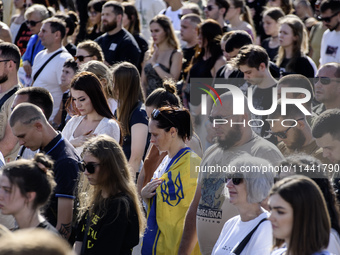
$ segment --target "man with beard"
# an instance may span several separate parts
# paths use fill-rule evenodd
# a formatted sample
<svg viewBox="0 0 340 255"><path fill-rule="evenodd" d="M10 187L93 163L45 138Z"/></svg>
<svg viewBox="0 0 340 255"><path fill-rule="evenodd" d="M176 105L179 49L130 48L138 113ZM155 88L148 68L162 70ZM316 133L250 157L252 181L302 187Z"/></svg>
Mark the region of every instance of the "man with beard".
<svg viewBox="0 0 340 255"><path fill-rule="evenodd" d="M340 38L340 0L326 0L321 2L320 11L321 13L320 18L323 22L324 26L328 28L324 33L322 37L320 55L320 66L330 62L335 62L340 63L340 48L339 44Z"/></svg>
<svg viewBox="0 0 340 255"><path fill-rule="evenodd" d="M286 116L281 115L281 111L282 107L281 102L279 101L276 109L273 113L269 115L269 119L275 119L275 121L270 121L271 129L269 132L277 138L279 142L277 146L281 152L284 156L288 156L295 153L304 153L312 156L318 159L325 164L329 164L331 163L328 159L323 157L323 150L318 146L314 137L313 137L311 128L306 119L306 117L301 111L295 104L286 104ZM287 119L291 119L296 121L282 121Z"/></svg>
<svg viewBox="0 0 340 255"><path fill-rule="evenodd" d="M20 87L18 84L18 71L20 63L20 51L18 47L12 43L8 43L2 42L0 45L0 110L0 156L2 160L1 152L5 158L5 162L14 161L19 149L19 144L17 138L13 134L10 127L8 120L11 113L11 106L13 101L15 97L15 93ZM0 211L0 224L4 225L9 229L15 227L15 221L13 216L6 215L2 215Z"/></svg>
<svg viewBox="0 0 340 255"><path fill-rule="evenodd" d="M316 142L319 147L323 148L323 156L328 158L334 165L334 169L339 169L340 159L340 109L331 109L325 111L316 118L312 128L312 135L316 138ZM333 178L333 182L335 185L338 201L340 201L340 179L339 172L333 171L334 175Z"/></svg>
<svg viewBox="0 0 340 255"><path fill-rule="evenodd" d="M233 205L230 204L226 194L226 170L221 171L221 167L228 167L231 161L236 158L246 157L245 154L266 159L274 165L283 160L283 156L279 151L276 146L257 135L247 124L251 116L246 104L244 115L233 115L233 97L231 92L226 92L220 96L222 104L218 101L214 104L209 118L213 122L217 119L225 124L215 124L213 128L217 139L217 143L208 148L203 157L200 168L196 193L187 213L182 240L178 254L190 254L198 238L200 249L203 255L209 254L210 255L225 222L238 213ZM240 99L240 104L244 104L246 97L243 103Z"/></svg>
<svg viewBox="0 0 340 255"><path fill-rule="evenodd" d="M109 66L119 62L127 61L137 66L141 63L142 59L140 59L141 53L137 43L132 35L122 27L122 20L124 12L123 6L119 3L115 1L109 1L104 4L102 8L101 19L101 31L106 32L95 40L101 47L105 56L105 60Z"/></svg>
<svg viewBox="0 0 340 255"><path fill-rule="evenodd" d="M253 91L251 95L246 95L253 98L253 107L258 110L267 110L271 108L272 104L272 100L273 88L277 86L277 81L273 77L270 72L269 67L269 57L265 49L260 46L250 44L245 46L240 49L238 54L232 61L233 65L240 70L244 74L244 78L248 83L252 84ZM261 119L266 124L262 126L254 124L254 126L259 126L252 128L255 132L263 137L266 135L266 131L270 130L269 124L264 121L267 119L267 115L259 116L253 114L252 119ZM273 142L276 142L274 138Z"/></svg>
<svg viewBox="0 0 340 255"><path fill-rule="evenodd" d="M18 84L18 71L20 63L20 50L16 45L9 43L2 42L0 45L0 109L0 150L4 157L6 162L10 161L15 160L17 154L19 149L19 145L17 142L17 138L13 135L8 123L8 119L11 112L11 106L15 96L15 92L21 87Z"/></svg>
<svg viewBox="0 0 340 255"><path fill-rule="evenodd" d="M340 108L340 64L333 62L332 63L328 63L320 67L317 73L315 80L315 99L321 103L313 108L313 112L317 115L319 115L324 111L328 109Z"/></svg>

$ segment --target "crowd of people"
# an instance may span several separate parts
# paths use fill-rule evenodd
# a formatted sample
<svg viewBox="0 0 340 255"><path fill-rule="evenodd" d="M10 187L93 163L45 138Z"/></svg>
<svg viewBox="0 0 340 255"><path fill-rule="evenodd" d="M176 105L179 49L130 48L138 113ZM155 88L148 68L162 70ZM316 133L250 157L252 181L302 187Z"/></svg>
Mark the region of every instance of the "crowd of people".
<svg viewBox="0 0 340 255"><path fill-rule="evenodd" d="M340 255L340 0L39 0L0 0L0 254L56 254L187 255L191 254Z"/></svg>

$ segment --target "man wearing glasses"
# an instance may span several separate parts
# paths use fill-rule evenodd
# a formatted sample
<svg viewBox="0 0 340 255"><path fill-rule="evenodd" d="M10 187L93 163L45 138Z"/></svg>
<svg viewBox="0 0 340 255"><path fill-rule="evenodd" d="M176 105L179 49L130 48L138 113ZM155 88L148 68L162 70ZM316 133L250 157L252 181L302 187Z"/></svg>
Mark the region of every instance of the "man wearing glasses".
<svg viewBox="0 0 340 255"><path fill-rule="evenodd" d="M322 2L320 8L321 15L319 17L320 20L323 21L324 26L329 29L324 32L321 43L320 60L320 66L330 62L336 62L340 63L340 48L339 44L340 38L340 0L326 0Z"/></svg>
<svg viewBox="0 0 340 255"><path fill-rule="evenodd" d="M268 119L274 119L278 121L270 121L271 131L267 131L278 138L279 143L276 145L284 156L288 156L295 153L305 153L319 159L322 163L327 164L331 163L328 159L323 157L323 150L316 143L316 141L312 134L311 128L306 119L306 117L301 111L295 104L287 104L286 109L287 114L284 116L281 115L281 110L282 108L280 100L276 109L272 114L270 114ZM291 119L296 121L283 121L286 119Z"/></svg>
<svg viewBox="0 0 340 255"><path fill-rule="evenodd" d="M225 0L210 0L207 2L207 6L204 7L204 12L207 19L209 18L214 20L218 22L224 32L227 32L231 30L225 21L225 16L228 11L229 7L229 3Z"/></svg>
<svg viewBox="0 0 340 255"><path fill-rule="evenodd" d="M340 108L340 63L328 63L322 66L318 71L317 76L314 80L315 88L315 98L320 104L314 107L313 111L316 115L320 115L324 111L328 109Z"/></svg>

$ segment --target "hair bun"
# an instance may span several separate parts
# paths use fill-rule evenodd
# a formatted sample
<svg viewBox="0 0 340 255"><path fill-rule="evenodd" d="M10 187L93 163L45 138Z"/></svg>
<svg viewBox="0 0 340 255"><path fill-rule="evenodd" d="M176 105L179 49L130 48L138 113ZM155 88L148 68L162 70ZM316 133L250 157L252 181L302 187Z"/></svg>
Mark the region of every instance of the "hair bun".
<svg viewBox="0 0 340 255"><path fill-rule="evenodd" d="M172 94L177 94L177 89L174 81L169 79L167 81L166 79L163 83L163 86L167 92L171 93Z"/></svg>
<svg viewBox="0 0 340 255"><path fill-rule="evenodd" d="M45 173L47 173L48 170L53 168L53 162L49 157L49 156L42 153L37 153L34 157L33 161L39 168L41 170Z"/></svg>

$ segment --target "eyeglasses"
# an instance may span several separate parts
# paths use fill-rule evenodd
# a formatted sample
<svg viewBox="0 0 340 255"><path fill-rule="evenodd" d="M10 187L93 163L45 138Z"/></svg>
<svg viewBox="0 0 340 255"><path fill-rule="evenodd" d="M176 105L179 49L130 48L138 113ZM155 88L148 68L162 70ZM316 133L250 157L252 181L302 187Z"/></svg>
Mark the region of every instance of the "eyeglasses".
<svg viewBox="0 0 340 255"><path fill-rule="evenodd" d="M208 5L203 8L209 10L207 11L212 11L214 8L214 6L212 5Z"/></svg>
<svg viewBox="0 0 340 255"><path fill-rule="evenodd" d="M79 167L82 172L85 172L86 169L89 174L93 174L95 171L96 167L100 165L99 163L91 162L86 163L83 161L81 161Z"/></svg>
<svg viewBox="0 0 340 255"><path fill-rule="evenodd" d="M94 11L88 11L88 16L95 16L99 13L98 12Z"/></svg>
<svg viewBox="0 0 340 255"><path fill-rule="evenodd" d="M327 23L329 23L333 17L334 17L340 13L340 12L337 12L332 15L328 17L324 17L318 16L318 20L323 21Z"/></svg>
<svg viewBox="0 0 340 255"><path fill-rule="evenodd" d="M84 58L88 57L92 57L93 55L84 56L80 55L78 56L74 56L74 60L76 61L77 59L81 62L85 61L84 60Z"/></svg>
<svg viewBox="0 0 340 255"><path fill-rule="evenodd" d="M39 23L43 21L44 20L38 21L34 21L30 20L32 21L26 20L26 24L32 26L30 27L34 27Z"/></svg>
<svg viewBox="0 0 340 255"><path fill-rule="evenodd" d="M238 185L241 183L242 183L244 178L242 174L235 174L231 175L227 175L226 180L227 183L230 180L232 180L232 183L237 186Z"/></svg>
<svg viewBox="0 0 340 255"><path fill-rule="evenodd" d="M229 115L224 117L222 116L209 116L209 120L212 124L213 123L215 119L219 119L220 120L221 119L226 120L234 115Z"/></svg>
<svg viewBox="0 0 340 255"><path fill-rule="evenodd" d="M287 138L287 134L286 136L287 132L294 126L290 126L292 127L288 127L285 131L278 132L266 131L266 132L278 137L282 139L286 139ZM300 119L296 119L295 121L299 121L305 119L303 118L298 118Z"/></svg>
<svg viewBox="0 0 340 255"><path fill-rule="evenodd" d="M332 81L340 82L340 80L338 79L332 79L328 77L315 77L314 80L314 84L315 84L320 81L321 84L324 85L329 85L331 82Z"/></svg>

